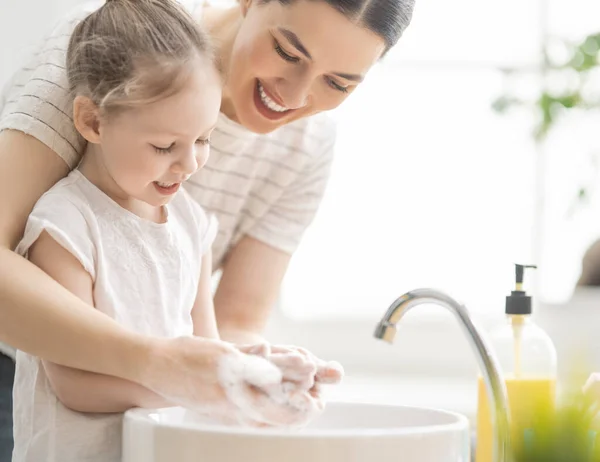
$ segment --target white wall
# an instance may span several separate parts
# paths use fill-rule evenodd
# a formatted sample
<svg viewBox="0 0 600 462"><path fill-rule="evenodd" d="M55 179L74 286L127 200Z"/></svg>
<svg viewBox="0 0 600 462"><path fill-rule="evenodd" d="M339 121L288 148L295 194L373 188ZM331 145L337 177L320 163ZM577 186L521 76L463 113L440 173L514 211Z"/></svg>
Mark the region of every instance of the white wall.
<svg viewBox="0 0 600 462"><path fill-rule="evenodd" d="M0 0L0 86L4 84L18 66L22 64L35 46L52 28L55 23L74 6L86 0Z"/></svg>

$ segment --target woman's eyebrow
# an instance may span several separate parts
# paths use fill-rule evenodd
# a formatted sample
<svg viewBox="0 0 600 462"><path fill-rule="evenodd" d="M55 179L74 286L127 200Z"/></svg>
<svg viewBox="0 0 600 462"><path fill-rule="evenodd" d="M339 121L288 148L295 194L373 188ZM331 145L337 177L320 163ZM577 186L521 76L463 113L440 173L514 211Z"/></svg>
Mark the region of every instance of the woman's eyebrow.
<svg viewBox="0 0 600 462"><path fill-rule="evenodd" d="M279 27L278 30L290 43L293 46L303 55L310 60L312 60L312 57L306 48L295 33L287 29Z"/></svg>
<svg viewBox="0 0 600 462"><path fill-rule="evenodd" d="M279 27L278 30L288 41L288 42L309 60L312 60L312 56L306 48L302 43L297 35L293 32L285 28ZM365 76L358 74L353 74L338 72L332 74L334 75L350 81L362 82Z"/></svg>

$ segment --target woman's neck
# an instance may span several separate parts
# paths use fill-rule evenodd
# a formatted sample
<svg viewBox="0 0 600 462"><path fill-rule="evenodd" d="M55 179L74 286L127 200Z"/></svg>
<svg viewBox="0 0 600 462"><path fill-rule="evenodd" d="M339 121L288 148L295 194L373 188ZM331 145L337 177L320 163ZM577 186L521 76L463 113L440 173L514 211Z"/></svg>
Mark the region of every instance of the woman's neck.
<svg viewBox="0 0 600 462"><path fill-rule="evenodd" d="M125 209L141 218L158 223L164 223L166 220L166 214L163 206L153 206L143 201L137 199L127 194L114 180L106 168L102 158L101 149L99 145L88 143L86 150L78 169L85 177L101 191L120 206Z"/></svg>
<svg viewBox="0 0 600 462"><path fill-rule="evenodd" d="M227 82L227 77L229 70L231 56L236 37L243 18L239 6L224 8L220 8L213 6L207 6L202 11L202 16L198 21L207 29L213 40L217 48L217 52L220 59L222 73L225 81L221 105L221 112L231 119L236 121L235 112L229 94Z"/></svg>

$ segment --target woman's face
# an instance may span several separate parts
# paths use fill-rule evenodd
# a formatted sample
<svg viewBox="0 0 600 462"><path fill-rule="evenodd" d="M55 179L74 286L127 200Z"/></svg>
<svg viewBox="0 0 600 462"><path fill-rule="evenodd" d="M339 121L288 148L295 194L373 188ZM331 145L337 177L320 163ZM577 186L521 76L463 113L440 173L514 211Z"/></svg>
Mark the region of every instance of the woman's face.
<svg viewBox="0 0 600 462"><path fill-rule="evenodd" d="M267 133L289 122L323 111L335 108L346 99L386 49L384 40L372 32L352 22L325 2L310 0L296 0L286 6L275 0L263 5L254 0L241 0L243 18L233 44L227 68L227 79L222 108L226 115L256 133Z"/></svg>

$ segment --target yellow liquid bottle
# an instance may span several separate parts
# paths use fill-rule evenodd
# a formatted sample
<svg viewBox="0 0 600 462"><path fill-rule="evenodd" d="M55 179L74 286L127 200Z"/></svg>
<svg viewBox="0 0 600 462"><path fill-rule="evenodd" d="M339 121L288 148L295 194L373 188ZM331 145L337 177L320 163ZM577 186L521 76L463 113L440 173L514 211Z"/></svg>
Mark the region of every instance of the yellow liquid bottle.
<svg viewBox="0 0 600 462"><path fill-rule="evenodd" d="M527 444L535 435L532 430L536 418L551 410L555 404L555 393L557 366L555 348L549 336L531 320L531 299L521 290L522 278L522 266L520 277L517 271L517 289L507 299L506 310L507 314L506 321L502 326L492 332L490 338L491 346L498 359L505 380L509 403L511 422L511 446L515 448ZM488 394L483 380L480 376L478 386L478 410L476 426L476 448L475 462L493 462L493 446L494 436Z"/></svg>

